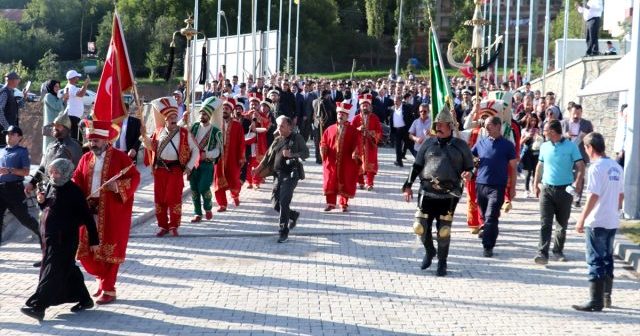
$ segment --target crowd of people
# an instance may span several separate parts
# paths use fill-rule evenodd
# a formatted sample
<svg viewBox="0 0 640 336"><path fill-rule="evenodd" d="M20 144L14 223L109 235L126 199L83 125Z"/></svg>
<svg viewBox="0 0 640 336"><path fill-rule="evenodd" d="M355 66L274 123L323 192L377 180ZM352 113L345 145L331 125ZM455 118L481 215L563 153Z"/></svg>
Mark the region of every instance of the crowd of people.
<svg viewBox="0 0 640 336"><path fill-rule="evenodd" d="M432 115L429 83L412 75L405 80L391 72L388 78L361 80L327 80L276 75L239 82L239 77L206 83L197 111L190 111L185 102L184 86L149 103L157 126L147 132L145 123L131 115L115 126L111 121L89 120L81 104L89 83L88 77L80 88L81 73L69 70L65 89L57 79L47 82L43 104L45 148L39 170L29 178L29 152L20 144L23 134L18 125L19 104L11 96L20 79L15 73L6 74L6 85L0 92L0 124L6 134L6 146L0 150L0 211L10 210L22 224L38 235L44 258L33 266L41 267L40 285L21 312L41 320L47 307L67 302L77 303L71 311L80 311L94 306L73 259L77 256L86 271L98 279L97 304L115 302L118 267L125 259L135 193L141 177L135 166L140 155L153 172L157 237L178 236L182 217L182 191L187 177L194 207L192 223L214 219L214 197L218 212L228 211L227 190L235 208L241 205L241 189L261 188L266 178L273 177L272 206L278 214L278 243L285 243L301 214L290 207L297 183L305 178L303 165L309 156L308 140L313 138L316 164L322 164L324 211L349 211L349 199L354 198L358 189L373 192L378 168L378 147L392 145L395 153L394 165L402 168L407 161L412 163L402 191L407 202L413 198L412 183L420 181L414 227L426 249L421 268L427 270L436 256L438 260L436 275L446 276L453 214L465 189L468 196L467 223L471 233L481 236L484 257L491 258L499 235L499 215L510 210L515 199L518 173L523 171L526 197L539 197L541 217L540 239L535 264L548 264L550 249L554 260L567 261L563 251L571 208L581 206L583 190L588 192L577 230L581 232L588 226L587 247L593 298L588 304L574 307L581 310L601 310L610 291L613 273L611 236L617 227L618 217L602 217L617 212L622 200L621 166L604 156L604 139L582 115L582 106L570 102L565 110L556 105L554 92L532 91L529 82L518 88L518 75L503 84L497 91L487 73L478 92L470 79L453 77L451 83L454 105ZM23 199L34 191L42 212L39 222L28 214ZM553 245L551 240L554 218L557 223ZM585 166L591 161L589 171L585 189ZM435 219L437 249L432 237Z"/></svg>

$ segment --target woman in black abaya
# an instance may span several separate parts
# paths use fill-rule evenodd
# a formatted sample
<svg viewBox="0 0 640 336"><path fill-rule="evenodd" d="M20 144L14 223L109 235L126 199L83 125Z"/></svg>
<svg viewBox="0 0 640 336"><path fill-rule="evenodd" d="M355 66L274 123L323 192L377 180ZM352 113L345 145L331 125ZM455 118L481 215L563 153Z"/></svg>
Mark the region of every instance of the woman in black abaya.
<svg viewBox="0 0 640 336"><path fill-rule="evenodd" d="M47 168L51 183L42 191L38 192L37 199L42 212L40 223L40 232L43 243L43 254L39 282L36 293L27 300L26 307L21 308L21 312L40 321L44 318L45 309L51 306L66 303L78 303L71 308L72 313L93 307L94 304L85 285L83 275L75 261L75 257L79 241L79 226L85 225L89 234L89 240L92 252L97 251L99 241L95 221L89 210L87 203L80 188L71 181L74 168L73 163L66 159L56 159Z"/></svg>

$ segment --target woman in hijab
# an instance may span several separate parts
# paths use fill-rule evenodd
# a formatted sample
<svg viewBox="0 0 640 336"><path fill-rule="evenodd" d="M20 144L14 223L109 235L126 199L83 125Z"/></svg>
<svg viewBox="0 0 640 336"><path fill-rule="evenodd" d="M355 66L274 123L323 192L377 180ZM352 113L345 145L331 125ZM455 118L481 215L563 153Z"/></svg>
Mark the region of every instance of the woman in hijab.
<svg viewBox="0 0 640 336"><path fill-rule="evenodd" d="M60 88L60 82L56 80L50 79L45 85L47 93L45 95L43 99L43 110L44 115L43 124L45 127L52 124L57 115L64 109L63 102L64 99L61 99L58 95ZM44 134L48 132L43 131L43 153L45 153L47 147L53 140L52 133ZM51 126L50 126L45 129L51 129Z"/></svg>
<svg viewBox="0 0 640 336"><path fill-rule="evenodd" d="M89 210L87 203L81 190L71 179L74 169L74 165L70 160L60 158L55 160L47 167L50 184L38 191L37 200L42 211L40 223L40 232L43 243L43 254L38 287L35 294L28 299L21 312L40 321L44 318L45 309L51 306L66 303L78 303L71 308L71 312L78 312L93 307L94 303L89 294L84 282L83 274L75 262L75 257L79 242L79 226L85 225L89 234L89 242L92 253L97 253L99 241L95 221Z"/></svg>

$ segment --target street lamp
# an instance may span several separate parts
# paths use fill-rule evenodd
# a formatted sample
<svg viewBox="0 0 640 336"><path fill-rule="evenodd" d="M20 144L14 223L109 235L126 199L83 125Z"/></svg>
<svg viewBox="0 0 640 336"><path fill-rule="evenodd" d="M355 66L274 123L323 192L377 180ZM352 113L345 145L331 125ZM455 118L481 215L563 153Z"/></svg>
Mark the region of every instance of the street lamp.
<svg viewBox="0 0 640 336"><path fill-rule="evenodd" d="M187 77L185 91L185 104L192 105L191 109L194 110L194 103L191 94L195 86L195 82L193 72L193 66L196 64L190 64L194 61L196 42L191 47L191 40L199 35L199 34L203 36L205 45L206 47L206 37L203 32L198 32L193 26L193 16L189 15L187 19L184 20L186 27L174 32L172 36L172 40L170 46L171 49L175 49L176 45L175 41L178 34L179 34L185 37L187 42L187 58L190 63L187 69ZM202 58L206 58L206 53L203 52Z"/></svg>
<svg viewBox="0 0 640 336"><path fill-rule="evenodd" d="M226 75L227 55L227 41L229 33L229 28L227 19L224 11L220 10L218 14L222 17L224 18L225 25L226 29L225 35L224 46L224 61L223 68L224 70L223 75L226 80Z"/></svg>

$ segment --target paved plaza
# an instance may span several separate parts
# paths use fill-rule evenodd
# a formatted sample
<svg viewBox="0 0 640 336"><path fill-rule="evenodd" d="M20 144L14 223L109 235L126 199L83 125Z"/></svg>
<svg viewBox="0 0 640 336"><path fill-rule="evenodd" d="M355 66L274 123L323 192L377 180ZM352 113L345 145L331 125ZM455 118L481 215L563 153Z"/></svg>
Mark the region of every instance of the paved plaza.
<svg viewBox="0 0 640 336"><path fill-rule="evenodd" d="M573 213L565 251L569 262L551 262L546 267L533 264L539 232L539 213L537 199L525 199L520 182L519 197L512 211L502 217L500 234L493 258L483 258L481 241L467 231L465 221L466 201L462 199L455 216L447 277L435 277L435 268L424 271L419 269L424 250L412 231L415 204L403 202L400 188L409 168L394 167L392 149L383 149L380 154L381 168L373 192L358 190L348 213L324 212L321 169L311 157L306 164L307 179L299 184L292 205L302 216L285 244L277 244L277 214L269 207L270 183L265 183L260 190L242 190L240 207L215 215L213 220L191 225L192 205L186 200L180 237L155 238L155 219L139 220L132 230L126 262L120 268L117 303L75 314L68 311L72 304L50 307L42 324L19 313L19 308L36 289L38 273L31 265L40 256L34 240L16 238L0 247L0 335L411 335L640 335L640 280L621 262L617 262L612 308L600 313L575 312L570 304L584 303L588 296L583 237L573 231L577 211ZM134 216L140 216L152 208L152 187L147 171ZM96 288L92 277L85 275L90 293Z"/></svg>

